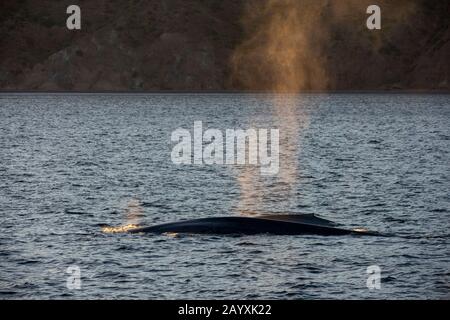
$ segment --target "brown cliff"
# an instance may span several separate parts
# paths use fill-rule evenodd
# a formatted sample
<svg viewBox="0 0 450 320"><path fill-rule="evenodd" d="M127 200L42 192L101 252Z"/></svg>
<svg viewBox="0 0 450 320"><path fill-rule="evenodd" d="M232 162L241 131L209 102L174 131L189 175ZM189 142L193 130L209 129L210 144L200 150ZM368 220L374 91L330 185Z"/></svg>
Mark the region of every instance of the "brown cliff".
<svg viewBox="0 0 450 320"><path fill-rule="evenodd" d="M270 86L263 81L243 81L241 74L251 77L265 77L252 73L251 60L237 66L232 63L237 49L250 37L242 19L249 9L244 0L211 0L85 1L77 1L82 10L82 30L70 31L66 29L66 9L73 1L24 0L1 2L0 7L0 90L64 90L87 91L108 90L117 91L178 90L271 90ZM327 19L329 13L326 0L318 15L327 28L326 37L310 37L318 43L312 43L321 57L326 83L314 81L314 71L300 89L309 90L375 90L398 89L421 90L450 90L450 40L449 21L450 3L445 1L415 1L415 9L405 18L383 9L383 27L381 31L369 32L365 27L365 2L361 1L361 7L353 7L341 15L341 19Z"/></svg>

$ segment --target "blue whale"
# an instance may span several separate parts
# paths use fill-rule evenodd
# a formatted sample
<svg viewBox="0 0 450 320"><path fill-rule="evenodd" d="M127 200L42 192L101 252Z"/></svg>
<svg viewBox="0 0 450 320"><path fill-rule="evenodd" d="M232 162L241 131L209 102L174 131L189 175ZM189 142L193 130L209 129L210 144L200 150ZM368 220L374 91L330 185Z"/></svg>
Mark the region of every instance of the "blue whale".
<svg viewBox="0 0 450 320"><path fill-rule="evenodd" d="M380 235L379 233L370 231L363 229L355 229L349 230L338 227L336 223L316 216L313 214L288 214L284 215L263 215L252 217L234 216L236 217L220 217L202 218L162 224L151 226L134 228L128 231L130 233L154 233L158 234L167 233L215 234L220 235L237 234L248 235L263 234L286 235L317 235L328 236L351 235Z"/></svg>

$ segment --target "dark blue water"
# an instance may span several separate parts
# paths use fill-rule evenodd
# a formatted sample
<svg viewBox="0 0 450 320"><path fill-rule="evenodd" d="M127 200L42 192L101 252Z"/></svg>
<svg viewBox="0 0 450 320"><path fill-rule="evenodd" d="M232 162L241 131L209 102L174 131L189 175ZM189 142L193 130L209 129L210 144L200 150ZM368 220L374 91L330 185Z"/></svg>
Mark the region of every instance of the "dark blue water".
<svg viewBox="0 0 450 320"><path fill-rule="evenodd" d="M0 299L65 298L267 298L271 299L318 298L449 298L450 286L450 192L450 95L346 94L288 96L284 95L203 94L145 95L3 95L0 102ZM391 237L252 236L228 237L201 235L144 235L102 232L102 224L116 226L129 223L151 224L189 218L251 214L256 213L314 213L349 227L362 227L395 235ZM281 136L281 171L276 177L261 177L258 170L250 167L191 165L178 166L172 163L170 155L173 144L170 140L171 132L180 127L192 130L194 121L202 121L207 128L279 128ZM381 269L381 290L368 290L366 268L377 264ZM79 266L81 273L81 289L71 290L66 287L69 266Z"/></svg>

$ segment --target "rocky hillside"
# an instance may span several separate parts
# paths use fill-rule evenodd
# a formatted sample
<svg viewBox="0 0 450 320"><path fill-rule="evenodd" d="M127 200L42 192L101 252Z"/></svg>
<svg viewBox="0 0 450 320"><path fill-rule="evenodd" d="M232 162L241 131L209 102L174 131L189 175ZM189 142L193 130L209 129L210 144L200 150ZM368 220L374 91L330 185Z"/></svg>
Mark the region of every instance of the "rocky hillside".
<svg viewBox="0 0 450 320"><path fill-rule="evenodd" d="M243 81L231 62L237 48L255 31L246 27L243 17L250 12L246 0L144 0L125 1L113 0L79 1L28 0L0 1L0 90L72 90L76 91L115 90L119 91L170 90L271 90L268 86ZM361 90L408 89L413 90L450 90L450 31L449 24L450 2L416 0L415 10L406 17L398 20L399 15L383 14L383 30L374 32L365 29L365 7L344 12L345 22L335 19L327 27L327 39L318 37L314 46L319 48L324 58L322 66L327 78L326 84L318 88L313 81L302 89ZM66 28L66 6L77 3L82 9L82 30L70 31ZM326 9L318 13L327 24ZM245 71L246 64L238 67Z"/></svg>

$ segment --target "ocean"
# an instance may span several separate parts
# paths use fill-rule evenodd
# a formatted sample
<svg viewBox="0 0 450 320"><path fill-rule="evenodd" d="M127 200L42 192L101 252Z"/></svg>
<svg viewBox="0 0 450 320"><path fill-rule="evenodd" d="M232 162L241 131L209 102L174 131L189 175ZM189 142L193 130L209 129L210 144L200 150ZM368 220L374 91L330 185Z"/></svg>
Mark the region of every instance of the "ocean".
<svg viewBox="0 0 450 320"><path fill-rule="evenodd" d="M0 299L400 299L450 299L450 94L377 94L373 93L299 94L180 93L176 94L24 94L2 93L0 101ZM312 213L351 228L359 227L390 234L390 237L237 235L230 236L173 234L154 235L105 232L105 226L146 225L202 217L255 215L265 213ZM171 159L173 131L180 128L192 131L195 121L202 121L203 127L219 129L277 128L280 133L280 172L273 176L263 176L256 167L212 164L175 164ZM368 288L368 269L377 265L381 276L379 288ZM79 271L78 286L73 287L73 270Z"/></svg>

